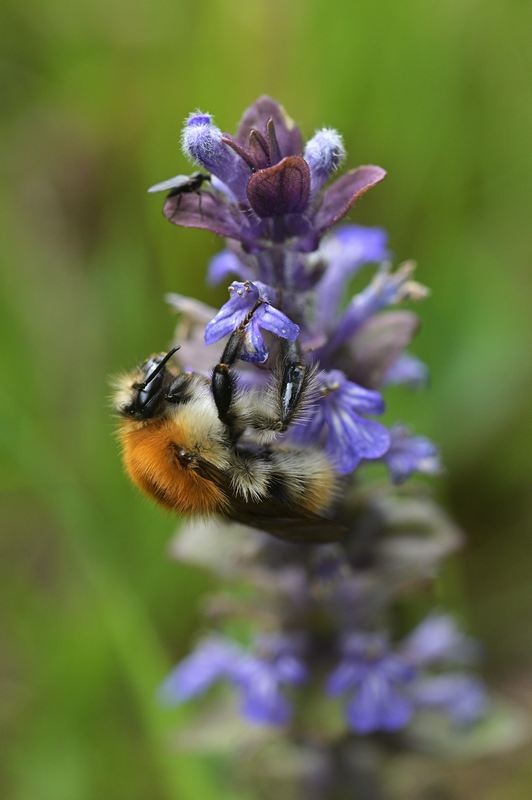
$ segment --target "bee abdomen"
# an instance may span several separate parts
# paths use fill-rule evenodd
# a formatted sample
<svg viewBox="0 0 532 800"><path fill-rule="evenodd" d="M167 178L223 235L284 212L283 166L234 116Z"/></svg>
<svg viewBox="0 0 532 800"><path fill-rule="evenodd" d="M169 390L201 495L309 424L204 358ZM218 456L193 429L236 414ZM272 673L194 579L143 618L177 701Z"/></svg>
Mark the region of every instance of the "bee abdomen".
<svg viewBox="0 0 532 800"><path fill-rule="evenodd" d="M273 497L280 502L295 506L312 513L318 513L323 512L330 508L336 498L337 488L337 479L334 471L328 460L318 451L307 449L303 450L290 450L276 452L273 457L273 469L270 481L270 490Z"/></svg>

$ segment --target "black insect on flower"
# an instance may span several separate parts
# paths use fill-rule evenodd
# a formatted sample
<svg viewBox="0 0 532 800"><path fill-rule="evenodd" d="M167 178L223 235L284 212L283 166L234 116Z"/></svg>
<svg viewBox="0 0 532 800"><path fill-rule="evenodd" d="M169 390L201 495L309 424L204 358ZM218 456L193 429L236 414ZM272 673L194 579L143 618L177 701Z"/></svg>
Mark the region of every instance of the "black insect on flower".
<svg viewBox="0 0 532 800"><path fill-rule="evenodd" d="M166 192L168 197L178 197L178 204L182 196L193 192L197 193L205 182L210 182L211 175L196 171L189 175L179 175L151 186L148 190L149 193Z"/></svg>

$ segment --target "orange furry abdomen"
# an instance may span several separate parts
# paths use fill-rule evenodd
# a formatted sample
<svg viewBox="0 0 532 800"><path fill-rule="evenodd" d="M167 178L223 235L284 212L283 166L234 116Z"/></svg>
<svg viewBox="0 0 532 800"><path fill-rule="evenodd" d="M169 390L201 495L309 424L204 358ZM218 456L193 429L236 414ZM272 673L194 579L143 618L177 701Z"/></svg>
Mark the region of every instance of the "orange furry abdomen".
<svg viewBox="0 0 532 800"><path fill-rule="evenodd" d="M214 483L195 472L192 466L187 468L182 466L176 456L176 448L189 450L190 445L184 432L172 421L142 426L130 421L123 421L119 434L121 442L124 466L131 479L143 492L151 497L164 507L186 514L206 514L223 511L227 504L227 499L221 489Z"/></svg>

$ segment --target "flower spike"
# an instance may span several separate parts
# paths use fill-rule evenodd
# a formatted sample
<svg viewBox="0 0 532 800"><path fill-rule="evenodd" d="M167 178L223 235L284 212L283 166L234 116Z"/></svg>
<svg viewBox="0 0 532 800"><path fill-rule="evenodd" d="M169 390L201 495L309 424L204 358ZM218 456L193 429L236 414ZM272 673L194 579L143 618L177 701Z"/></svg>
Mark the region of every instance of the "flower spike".
<svg viewBox="0 0 532 800"><path fill-rule="evenodd" d="M176 294L167 297L178 317L174 346L181 346L170 366L159 356L141 364L134 385L150 389L149 401L132 422L125 448L135 435L145 442L153 416L163 475L151 455L144 483L161 504L183 510L198 497L204 504L197 519L183 522L172 550L175 558L209 569L238 588L211 596L207 609L217 631L202 638L165 681L160 697L168 704L184 704L225 684L237 699L231 708L249 724L272 728L299 753L298 771L320 762L307 785L323 796L344 796L346 784L359 787L360 765L370 772L360 737L372 737L371 754L409 747L418 720L423 725L439 714L447 725L473 726L491 710L486 688L474 672L480 649L445 612L433 609L405 632L404 624L420 605L407 599L434 579L443 560L460 546L463 535L429 496L428 479L442 471L438 448L429 439L393 422L394 398L387 387L418 388L427 384L428 369L409 349L419 327L418 315L400 304L423 300L429 291L414 279L414 262L393 267L391 245L383 228L341 221L356 208L363 195L385 179L385 169L370 164L341 172L347 152L340 132L323 126L305 144L299 129L279 103L262 95L244 113L234 135L219 129L210 114L195 110L186 120L182 135L183 152L200 169L155 186L168 192L162 213L176 226L204 228L226 239L222 250L210 261L207 278L211 286L230 280L228 299L217 309ZM340 706L339 722L325 725L316 739L317 709L325 703ZM443 741L445 728L436 719L436 740Z"/></svg>

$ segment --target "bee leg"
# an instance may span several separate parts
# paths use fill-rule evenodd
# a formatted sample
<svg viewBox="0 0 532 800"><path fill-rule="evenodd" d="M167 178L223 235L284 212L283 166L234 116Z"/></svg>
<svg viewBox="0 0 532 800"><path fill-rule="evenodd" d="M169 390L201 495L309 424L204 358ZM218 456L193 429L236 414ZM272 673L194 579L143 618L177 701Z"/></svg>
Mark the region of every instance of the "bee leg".
<svg viewBox="0 0 532 800"><path fill-rule="evenodd" d="M236 389L236 378L232 368L239 355L242 346L243 330L237 329L230 337L223 351L220 362L214 368L211 381L211 389L218 413L218 417L228 428L232 438L236 438L239 432L235 430L237 415L234 410L233 405Z"/></svg>
<svg viewBox="0 0 532 800"><path fill-rule="evenodd" d="M309 383L310 373L302 358L300 350L296 342L290 342L284 339L281 346L284 358L283 366L278 385L278 414L281 431L285 431L301 410L301 406L306 394Z"/></svg>
<svg viewBox="0 0 532 800"><path fill-rule="evenodd" d="M211 382L211 390L217 408L219 419L227 426L230 437L235 442L245 428L244 420L239 420L239 413L235 406L235 399L237 382L235 374L232 369L240 354L244 339L246 328L256 310L263 304L259 299L236 330L231 334L222 354L220 362L214 367Z"/></svg>
<svg viewBox="0 0 532 800"><path fill-rule="evenodd" d="M303 419L313 395L312 386L315 369L306 365L297 344L283 340L280 345L280 355L269 387L249 401L246 418L248 426L253 428L258 440L263 444L268 444L275 440L278 435L286 431L293 423Z"/></svg>

